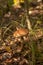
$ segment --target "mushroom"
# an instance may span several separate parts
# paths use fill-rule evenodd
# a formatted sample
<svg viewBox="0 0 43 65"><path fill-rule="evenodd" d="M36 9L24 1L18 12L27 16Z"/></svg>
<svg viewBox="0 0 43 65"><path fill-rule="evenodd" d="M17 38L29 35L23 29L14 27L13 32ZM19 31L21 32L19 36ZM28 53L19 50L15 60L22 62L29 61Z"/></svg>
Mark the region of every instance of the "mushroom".
<svg viewBox="0 0 43 65"><path fill-rule="evenodd" d="M29 31L27 29L22 28L18 29L16 29L18 30L13 33L13 37L16 39L18 39L18 41L22 41L20 40L20 36L23 40L27 40L28 35Z"/></svg>
<svg viewBox="0 0 43 65"><path fill-rule="evenodd" d="M13 36L16 37L18 37L23 36L28 34L28 30L26 29L21 29L23 28L19 29L18 30L14 32Z"/></svg>

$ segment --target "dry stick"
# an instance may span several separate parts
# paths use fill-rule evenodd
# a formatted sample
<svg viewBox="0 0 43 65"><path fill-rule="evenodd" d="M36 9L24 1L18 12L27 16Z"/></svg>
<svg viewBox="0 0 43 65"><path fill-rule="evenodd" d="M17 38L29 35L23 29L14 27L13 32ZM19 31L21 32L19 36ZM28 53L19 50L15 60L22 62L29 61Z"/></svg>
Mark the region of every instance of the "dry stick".
<svg viewBox="0 0 43 65"><path fill-rule="evenodd" d="M29 16L26 16L26 20L27 26L29 30L32 30L30 21L28 17Z"/></svg>
<svg viewBox="0 0 43 65"><path fill-rule="evenodd" d="M43 10L30 10L29 13L29 15L39 14L43 14Z"/></svg>
<svg viewBox="0 0 43 65"><path fill-rule="evenodd" d="M25 10L26 8L25 12L26 20L27 26L29 30L32 30L31 25L28 14L28 1L29 0L25 1Z"/></svg>

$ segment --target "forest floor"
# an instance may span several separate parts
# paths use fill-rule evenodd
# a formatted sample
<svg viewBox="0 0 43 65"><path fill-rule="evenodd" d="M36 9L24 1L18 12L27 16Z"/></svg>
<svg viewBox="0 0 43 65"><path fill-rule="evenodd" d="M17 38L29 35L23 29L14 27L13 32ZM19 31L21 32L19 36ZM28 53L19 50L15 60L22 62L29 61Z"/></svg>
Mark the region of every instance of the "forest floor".
<svg viewBox="0 0 43 65"><path fill-rule="evenodd" d="M43 65L43 3L41 2L36 6L37 5L30 3L33 4L29 6L31 7L27 8L27 6L25 7L22 6L21 8L15 8L13 7L9 8L5 3L6 6L2 6L5 4L1 2L0 0L1 5L0 3L0 64L1 65ZM26 21L30 22L29 27Z"/></svg>

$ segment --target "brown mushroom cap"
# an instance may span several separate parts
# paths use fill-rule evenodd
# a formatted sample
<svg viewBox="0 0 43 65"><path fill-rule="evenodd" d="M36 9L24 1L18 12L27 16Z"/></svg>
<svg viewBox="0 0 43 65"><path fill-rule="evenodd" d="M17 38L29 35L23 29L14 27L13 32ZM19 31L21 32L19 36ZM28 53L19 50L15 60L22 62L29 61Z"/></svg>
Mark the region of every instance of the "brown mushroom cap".
<svg viewBox="0 0 43 65"><path fill-rule="evenodd" d="M13 36L16 37L24 36L24 35L28 34L28 30L26 29L18 29L18 30L14 32Z"/></svg>

